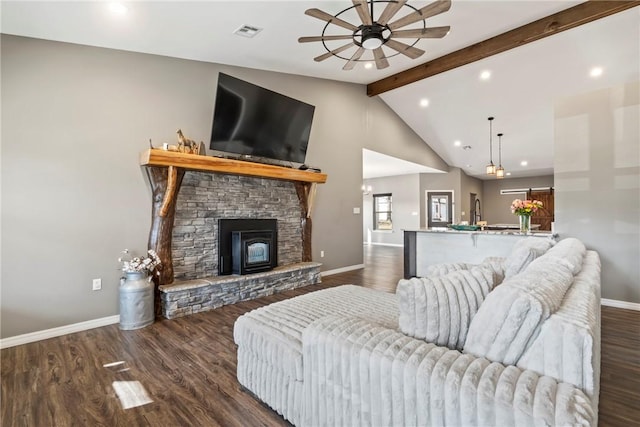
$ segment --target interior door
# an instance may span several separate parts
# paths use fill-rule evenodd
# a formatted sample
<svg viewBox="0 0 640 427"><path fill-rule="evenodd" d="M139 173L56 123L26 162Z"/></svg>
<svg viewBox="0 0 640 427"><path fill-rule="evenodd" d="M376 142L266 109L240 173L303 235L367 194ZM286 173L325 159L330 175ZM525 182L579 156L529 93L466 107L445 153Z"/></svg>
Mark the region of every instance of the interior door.
<svg viewBox="0 0 640 427"><path fill-rule="evenodd" d="M446 227L447 225L452 223L453 214L452 210L453 202L453 192L427 192L428 220L428 227Z"/></svg>
<svg viewBox="0 0 640 427"><path fill-rule="evenodd" d="M534 199L543 202L543 207L531 216L531 224L540 224L538 230L551 231L551 224L554 220L554 193L553 188L546 190L529 190L527 193L527 199L532 200Z"/></svg>

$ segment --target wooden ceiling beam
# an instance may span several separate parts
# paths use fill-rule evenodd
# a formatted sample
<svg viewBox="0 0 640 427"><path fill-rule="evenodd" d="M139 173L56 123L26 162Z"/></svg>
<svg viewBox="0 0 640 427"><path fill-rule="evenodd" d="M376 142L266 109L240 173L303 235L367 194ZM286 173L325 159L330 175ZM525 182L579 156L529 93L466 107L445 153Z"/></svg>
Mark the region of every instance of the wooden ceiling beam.
<svg viewBox="0 0 640 427"><path fill-rule="evenodd" d="M453 69L523 45L596 20L640 5L640 1L613 1L591 0L567 9L472 45L372 83L367 85L367 96L374 96Z"/></svg>

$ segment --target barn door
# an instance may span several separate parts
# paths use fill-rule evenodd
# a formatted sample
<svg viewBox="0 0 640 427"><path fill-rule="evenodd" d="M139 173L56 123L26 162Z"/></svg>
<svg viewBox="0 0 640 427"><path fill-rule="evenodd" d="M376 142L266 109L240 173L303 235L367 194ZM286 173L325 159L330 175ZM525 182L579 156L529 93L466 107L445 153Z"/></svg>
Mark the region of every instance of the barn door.
<svg viewBox="0 0 640 427"><path fill-rule="evenodd" d="M545 231L551 231L551 224L554 220L554 195L553 188L549 188L548 190L529 190L527 193L527 199L532 200L540 200L544 206L531 216L531 224L540 224L538 230Z"/></svg>

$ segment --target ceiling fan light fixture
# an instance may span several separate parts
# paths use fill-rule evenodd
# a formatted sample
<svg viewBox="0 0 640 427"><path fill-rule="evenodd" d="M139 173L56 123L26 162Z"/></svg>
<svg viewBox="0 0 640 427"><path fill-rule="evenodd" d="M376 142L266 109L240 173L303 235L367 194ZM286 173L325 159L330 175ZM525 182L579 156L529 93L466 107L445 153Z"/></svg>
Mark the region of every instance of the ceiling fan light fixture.
<svg viewBox="0 0 640 427"><path fill-rule="evenodd" d="M426 52L415 46L420 40L442 38L449 34L450 26L427 27L426 20L449 10L451 6L451 0L438 0L423 7L415 7L404 0L352 0L352 5L333 15L316 8L306 9L305 14L326 23L320 36L298 37L298 43L321 42L327 52L314 58L317 63L333 56L347 61L342 70L354 70L356 63L374 60L376 68L380 70L389 67L389 58L399 55L403 55L415 60ZM326 29L331 26L339 27L350 32L350 34L328 34ZM349 12L356 11L361 24L348 22ZM351 40L348 44L335 48L327 43L337 40ZM393 18L401 10L409 9L409 13L398 19ZM374 13L374 6L386 3L381 13ZM355 52L351 55L338 55L343 51L356 47ZM401 29L416 23L420 28ZM397 39L413 39L413 42L403 43ZM382 46L387 46L387 50L383 51Z"/></svg>
<svg viewBox="0 0 640 427"><path fill-rule="evenodd" d="M363 48L370 50L376 49L380 47L384 44L384 39L382 33L382 31L374 26L369 27L365 26L362 30L361 44Z"/></svg>

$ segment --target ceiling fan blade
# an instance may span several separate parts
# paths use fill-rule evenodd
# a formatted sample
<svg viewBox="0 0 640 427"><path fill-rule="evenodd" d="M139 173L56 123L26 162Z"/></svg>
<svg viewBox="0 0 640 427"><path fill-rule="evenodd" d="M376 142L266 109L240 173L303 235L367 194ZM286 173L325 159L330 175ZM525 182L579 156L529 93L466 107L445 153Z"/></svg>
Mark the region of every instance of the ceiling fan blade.
<svg viewBox="0 0 640 427"><path fill-rule="evenodd" d="M426 52L425 51L394 40L388 40L385 45L414 60Z"/></svg>
<svg viewBox="0 0 640 427"><path fill-rule="evenodd" d="M355 9L364 25L372 25L372 18L369 11L369 4L367 0L351 0L355 7L356 5Z"/></svg>
<svg viewBox="0 0 640 427"><path fill-rule="evenodd" d="M377 69L383 69L388 67L389 65L388 60L387 60L381 47L380 47L373 50L373 53Z"/></svg>
<svg viewBox="0 0 640 427"><path fill-rule="evenodd" d="M451 0L438 0L422 8L403 17L387 25L392 30L426 19L449 10L451 6Z"/></svg>
<svg viewBox="0 0 640 427"><path fill-rule="evenodd" d="M441 38L445 36L449 33L450 26L444 26L440 27L435 27L418 29L404 30L399 30L391 32L391 37L400 38Z"/></svg>
<svg viewBox="0 0 640 427"><path fill-rule="evenodd" d="M356 63L363 54L365 52L365 48L359 47L358 49L344 66L342 70L352 70L356 64Z"/></svg>
<svg viewBox="0 0 640 427"><path fill-rule="evenodd" d="M382 25L386 25L391 18L403 7L407 0L399 0L395 2L389 2L378 19L377 22Z"/></svg>
<svg viewBox="0 0 640 427"><path fill-rule="evenodd" d="M343 40L352 39L354 35L326 35L324 36L320 36L300 37L298 40L299 43L317 42L322 41L339 40Z"/></svg>
<svg viewBox="0 0 640 427"><path fill-rule="evenodd" d="M351 42L324 54L314 58L314 61L319 62L320 62L331 57L340 53L355 45L353 42Z"/></svg>
<svg viewBox="0 0 640 427"><path fill-rule="evenodd" d="M345 21L335 17L327 13L315 8L304 11L306 15L313 17L332 24L342 27L351 31L356 31L357 27Z"/></svg>

